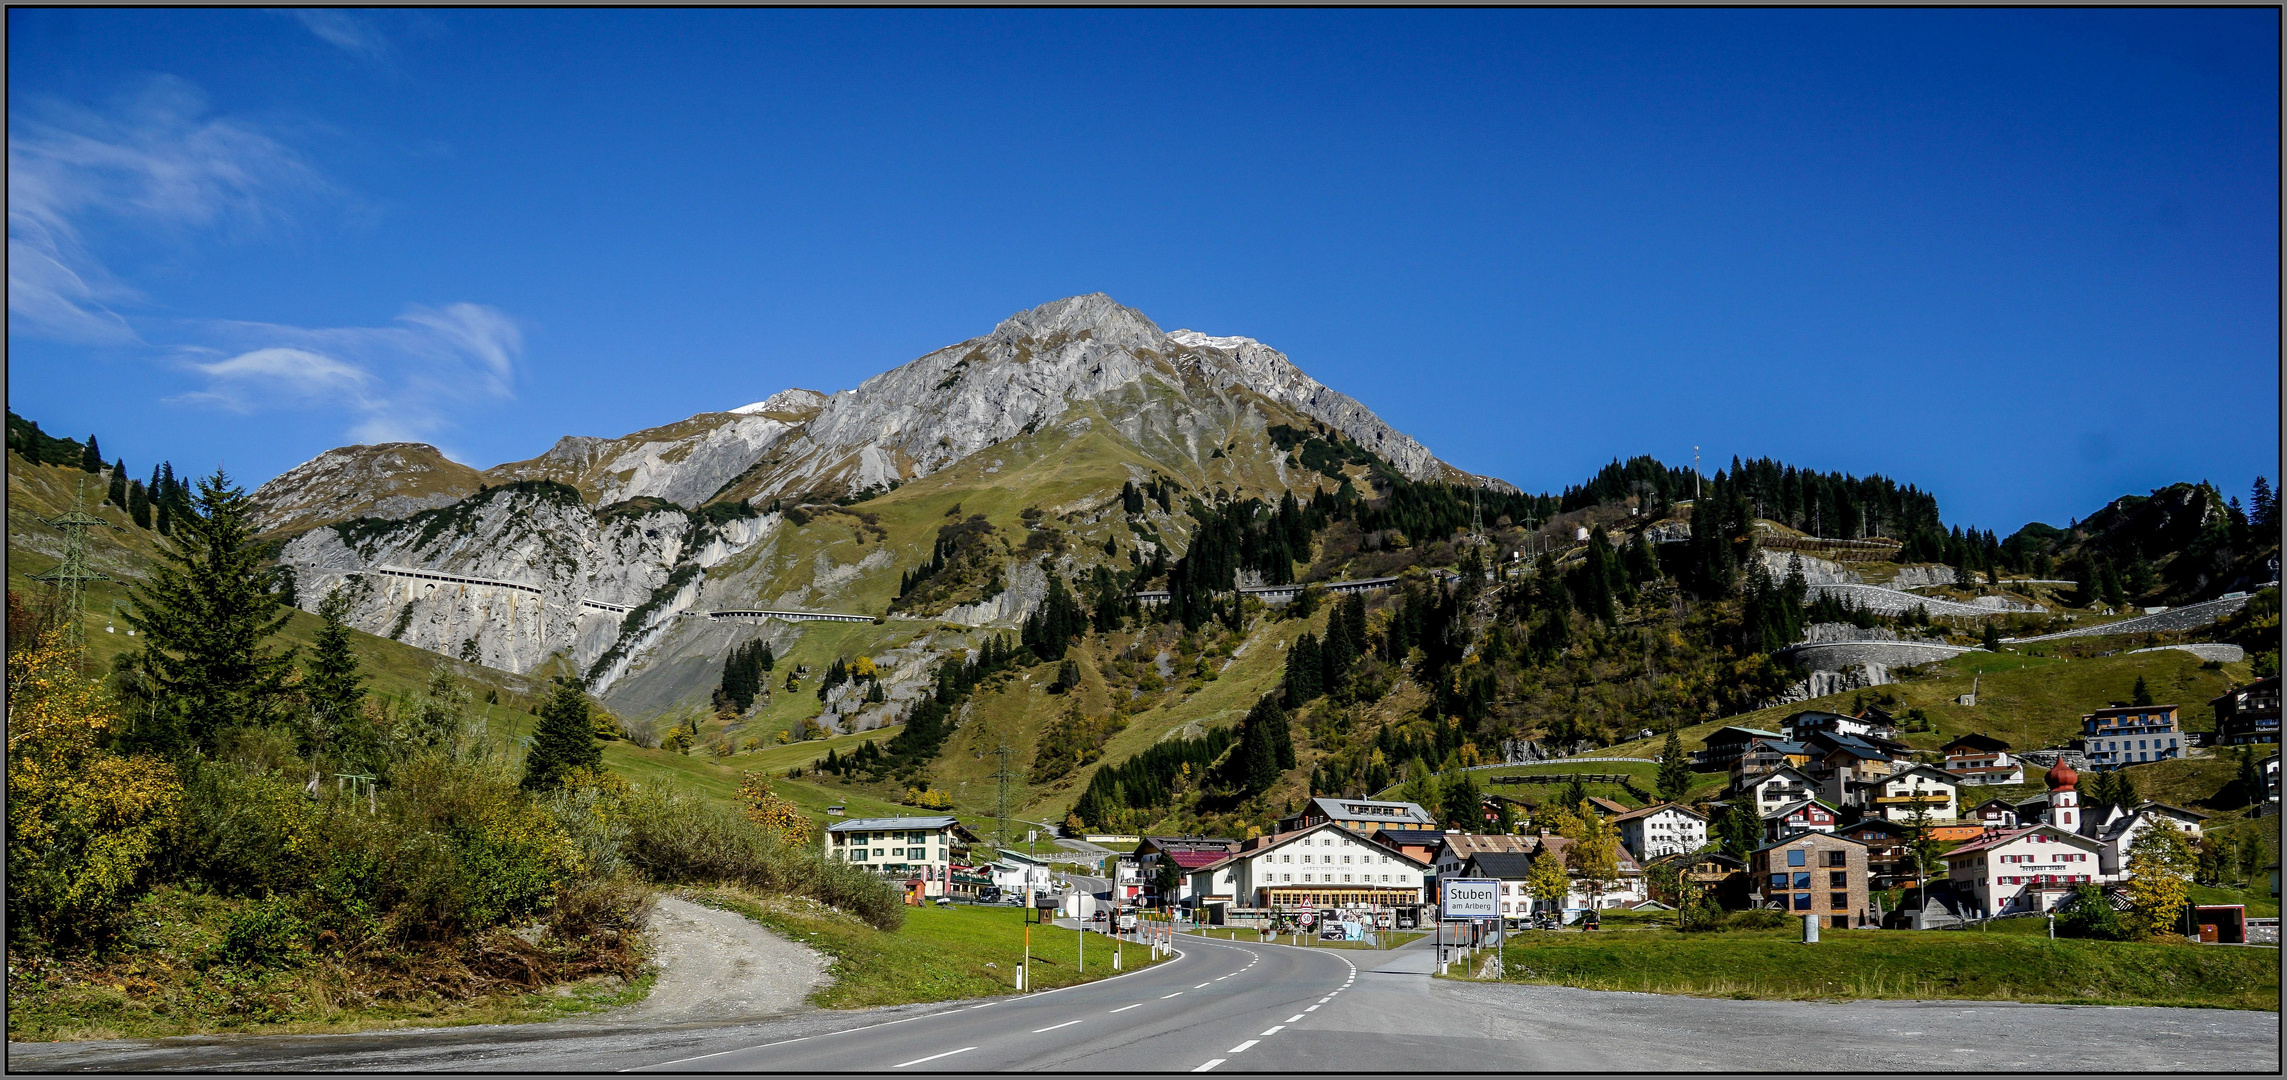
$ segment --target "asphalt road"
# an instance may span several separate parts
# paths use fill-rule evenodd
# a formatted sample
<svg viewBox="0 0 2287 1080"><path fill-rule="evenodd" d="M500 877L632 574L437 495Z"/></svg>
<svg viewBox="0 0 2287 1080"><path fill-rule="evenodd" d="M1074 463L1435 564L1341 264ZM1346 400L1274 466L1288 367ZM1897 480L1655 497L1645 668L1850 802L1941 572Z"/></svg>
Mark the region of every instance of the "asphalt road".
<svg viewBox="0 0 2287 1080"><path fill-rule="evenodd" d="M1535 1071L2047 1071L2067 1062L2115 1071L2266 1071L2280 1069L2280 1014L2215 1010L2071 1007L1955 1002L1815 1003L1719 1000L1431 979L1436 949L1424 938L1391 952L1260 944L1242 939L1181 937L1179 957L1156 967L1068 989L989 1000L844 1013L819 1010L753 1023L641 1029L598 1021L341 1036L253 1037L97 1044L10 1045L10 1071L203 1069L285 1071L415 1070L860 1071L1316 1072Z"/></svg>

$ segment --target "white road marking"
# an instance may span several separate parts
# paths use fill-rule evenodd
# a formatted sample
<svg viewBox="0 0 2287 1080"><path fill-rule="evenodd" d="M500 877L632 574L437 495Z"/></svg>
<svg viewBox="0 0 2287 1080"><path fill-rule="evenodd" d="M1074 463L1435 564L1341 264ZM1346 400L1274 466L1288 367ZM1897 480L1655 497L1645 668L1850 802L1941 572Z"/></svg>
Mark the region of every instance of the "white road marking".
<svg viewBox="0 0 2287 1080"><path fill-rule="evenodd" d="M1205 1072L1210 1071L1218 1065L1222 1064L1227 1059L1221 1058L1213 1059L1194 1069L1193 1072Z"/></svg>
<svg viewBox="0 0 2287 1080"><path fill-rule="evenodd" d="M1000 1003L998 1002L987 1002L975 1006L971 1006L971 1008L982 1008L991 1006Z"/></svg>
<svg viewBox="0 0 2287 1080"><path fill-rule="evenodd" d="M1082 1022L1082 1020L1076 1019L1074 1020L1040 1029L1034 1029L1033 1033L1041 1033L1055 1030Z"/></svg>
<svg viewBox="0 0 2287 1080"><path fill-rule="evenodd" d="M1275 1034L1283 1029L1284 1025L1276 1025L1260 1034L1261 1037L1267 1037Z"/></svg>
<svg viewBox="0 0 2287 1080"><path fill-rule="evenodd" d="M1304 1010L1306 1012L1316 1011L1323 1003L1322 1001L1321 1003L1312 1005Z"/></svg>
<svg viewBox="0 0 2287 1080"><path fill-rule="evenodd" d="M1146 1003L1140 1002L1109 1011L1115 1013L1138 1007Z"/></svg>
<svg viewBox="0 0 2287 1080"><path fill-rule="evenodd" d="M1179 996L1184 992L1179 991L1165 996L1160 1000L1165 1000L1175 996Z"/></svg>
<svg viewBox="0 0 2287 1080"><path fill-rule="evenodd" d="M1250 1039L1227 1051L1227 1053L1237 1053L1242 1052L1257 1044L1260 1040Z"/></svg>
<svg viewBox="0 0 2287 1080"><path fill-rule="evenodd" d="M1206 987L1210 985L1212 980L1210 982L1198 984L1193 988L1202 988Z"/></svg>
<svg viewBox="0 0 2287 1080"><path fill-rule="evenodd" d="M1303 1015L1299 1013L1285 1021L1290 1024L1297 1022L1303 1019Z"/></svg>
<svg viewBox="0 0 2287 1080"><path fill-rule="evenodd" d="M935 1060L976 1049L976 1046L970 1046L898 1064L891 1068L900 1068Z"/></svg>
<svg viewBox="0 0 2287 1080"><path fill-rule="evenodd" d="M1331 994L1326 997L1323 997L1318 1004L1323 1004L1331 1000L1332 995Z"/></svg>

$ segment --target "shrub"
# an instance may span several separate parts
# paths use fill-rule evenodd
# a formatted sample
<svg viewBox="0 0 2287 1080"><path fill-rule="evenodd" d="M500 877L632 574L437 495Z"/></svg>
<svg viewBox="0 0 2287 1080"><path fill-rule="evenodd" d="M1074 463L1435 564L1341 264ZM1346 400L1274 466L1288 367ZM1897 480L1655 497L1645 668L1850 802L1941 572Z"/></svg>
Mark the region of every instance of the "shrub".
<svg viewBox="0 0 2287 1080"><path fill-rule="evenodd" d="M216 958L229 963L259 969L283 967L298 959L302 953L302 944L309 934L309 928L286 899L274 897L246 905L233 915L215 952Z"/></svg>
<svg viewBox="0 0 2287 1080"><path fill-rule="evenodd" d="M1752 908L1726 914L1719 922L1722 929L1733 930L1773 930L1787 928L1795 920L1786 912L1770 908Z"/></svg>
<svg viewBox="0 0 2287 1080"><path fill-rule="evenodd" d="M34 938L65 945L110 938L145 884L163 838L179 811L180 788L175 772L164 762L145 756L124 757L99 749L98 741L119 725L111 697L99 684L79 673L76 652L65 645L60 632L51 631L30 647L11 650L7 658L7 931L11 940Z"/></svg>
<svg viewBox="0 0 2287 1080"><path fill-rule="evenodd" d="M302 889L308 881L320 855L320 811L313 808L301 789L289 781L243 765L193 760L184 763L182 814L168 841L170 877L199 879L225 895L261 897Z"/></svg>
<svg viewBox="0 0 2287 1080"><path fill-rule="evenodd" d="M801 894L848 911L883 929L897 929L904 920L902 897L893 886L866 869L829 859L813 848L791 849L730 808L713 804L698 797L658 787L636 787L624 801L630 833L622 850L631 866L649 880L665 884L732 883L757 890Z"/></svg>
<svg viewBox="0 0 2287 1080"><path fill-rule="evenodd" d="M2058 936L2110 941L2126 941L2132 936L2120 915L2105 898L2101 889L2093 885L2083 885L2076 889L2075 895L2057 914L2055 926Z"/></svg>

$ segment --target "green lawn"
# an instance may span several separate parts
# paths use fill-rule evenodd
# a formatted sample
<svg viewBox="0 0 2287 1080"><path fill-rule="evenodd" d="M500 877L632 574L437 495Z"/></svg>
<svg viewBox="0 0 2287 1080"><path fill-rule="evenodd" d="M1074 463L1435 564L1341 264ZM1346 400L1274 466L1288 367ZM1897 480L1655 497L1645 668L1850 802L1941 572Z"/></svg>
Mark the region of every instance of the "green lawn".
<svg viewBox="0 0 2287 1080"><path fill-rule="evenodd" d="M686 891L682 895L700 903L743 914L796 941L816 947L834 957L833 982L812 996L813 1003L838 1009L948 1000L1013 993L1015 975L1029 944L1032 986L1043 991L1111 976L1114 941L1102 935L1027 923L1022 908L974 905L908 908L906 924L894 933L878 930L846 915L803 900L760 896L728 888ZM1123 972L1150 965L1150 949L1129 944L1118 946Z"/></svg>
<svg viewBox="0 0 2287 1080"><path fill-rule="evenodd" d="M1508 980L1588 989L1767 999L1952 999L2119 1005L2154 1005L2276 1010L2280 1007L2279 954L2276 950L2046 939L2045 919L1999 920L1988 931L1935 932L1824 930L1817 945L1801 944L1799 929L1694 933L1655 931L1617 935L1556 932L1524 932L1505 948L1504 961Z"/></svg>

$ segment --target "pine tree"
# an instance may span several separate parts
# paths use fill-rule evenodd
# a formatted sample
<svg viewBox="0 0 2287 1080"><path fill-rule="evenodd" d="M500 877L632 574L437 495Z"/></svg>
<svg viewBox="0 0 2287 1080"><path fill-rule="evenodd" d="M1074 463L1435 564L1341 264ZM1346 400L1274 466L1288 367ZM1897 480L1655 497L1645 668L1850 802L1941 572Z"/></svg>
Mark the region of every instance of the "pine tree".
<svg viewBox="0 0 2287 1080"><path fill-rule="evenodd" d="M2278 506L2277 495L2267 478L2260 476L2254 480L2249 509L2250 526L2257 532L2264 535L2265 540L2276 539L2279 531Z"/></svg>
<svg viewBox="0 0 2287 1080"><path fill-rule="evenodd" d="M95 435L91 434L87 440L81 460L79 464L83 471L90 473L100 473L104 467Z"/></svg>
<svg viewBox="0 0 2287 1080"><path fill-rule="evenodd" d="M1662 758L1657 775L1657 792L1662 801L1673 802L1681 800L1689 788L1691 779L1689 764L1678 730L1671 724L1663 747Z"/></svg>
<svg viewBox="0 0 2287 1080"><path fill-rule="evenodd" d="M128 481L123 460L112 465L106 496L106 501L115 505L124 510L128 510Z"/></svg>
<svg viewBox="0 0 2287 1080"><path fill-rule="evenodd" d="M2132 691L2131 705L2140 707L2154 705L2154 700L2144 676L2140 675L2136 679Z"/></svg>
<svg viewBox="0 0 2287 1080"><path fill-rule="evenodd" d="M128 484L126 507L133 522L137 527L148 529L153 527L150 501L148 490L140 480L131 480Z"/></svg>
<svg viewBox="0 0 2287 1080"><path fill-rule="evenodd" d="M1285 668L1285 685L1288 705L1298 707L1318 697L1321 692L1323 664L1315 635L1304 632L1290 649Z"/></svg>
<svg viewBox="0 0 2287 1080"><path fill-rule="evenodd" d="M171 468L165 463L154 467L151 479L147 488L154 512L156 531L163 536L171 535L173 513L171 491Z"/></svg>
<svg viewBox="0 0 2287 1080"><path fill-rule="evenodd" d="M200 482L196 502L182 512L170 543L162 545L161 561L145 581L132 587L134 607L125 620L145 636L143 662L166 706L143 719L147 729L134 736L143 745L166 753L211 750L218 736L230 727L266 725L276 720L287 695L293 652L265 650L261 643L284 625L290 614L277 612L278 600L255 533L248 498L220 469Z"/></svg>
<svg viewBox="0 0 2287 1080"><path fill-rule="evenodd" d="M306 677L302 688L313 719L304 750L314 757L332 756L336 760L353 763L362 760L370 749L370 734L363 712L365 678L351 644L344 621L350 607L349 595L338 586L321 602L318 612L322 621L309 659L304 662Z"/></svg>
<svg viewBox="0 0 2287 1080"><path fill-rule="evenodd" d="M526 758L522 786L528 790L541 790L559 785L566 774L578 769L601 770L602 746L597 739L587 696L577 682L559 677L552 695L543 707L531 749Z"/></svg>

